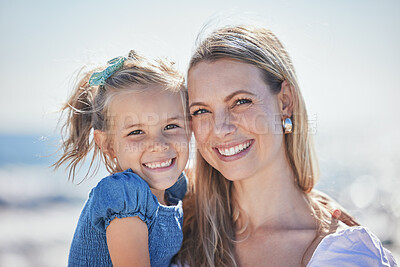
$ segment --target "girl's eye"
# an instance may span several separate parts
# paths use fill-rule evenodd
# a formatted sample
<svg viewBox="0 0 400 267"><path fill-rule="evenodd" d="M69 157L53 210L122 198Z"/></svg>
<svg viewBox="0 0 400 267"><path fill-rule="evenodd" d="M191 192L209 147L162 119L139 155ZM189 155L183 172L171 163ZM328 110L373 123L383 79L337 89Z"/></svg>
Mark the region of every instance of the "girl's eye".
<svg viewBox="0 0 400 267"><path fill-rule="evenodd" d="M238 99L235 103L235 105L239 106L238 105L253 103L252 102L252 100L245 98L241 99Z"/></svg>
<svg viewBox="0 0 400 267"><path fill-rule="evenodd" d="M128 136L133 135L139 135L145 133L141 130L135 130L131 132L128 134Z"/></svg>
<svg viewBox="0 0 400 267"><path fill-rule="evenodd" d="M205 109L201 109L201 108L197 110L190 115L195 116L205 113L209 113L209 111Z"/></svg>
<svg viewBox="0 0 400 267"><path fill-rule="evenodd" d="M164 130L168 130L176 128L177 128L181 127L175 124L170 124L166 126L165 126Z"/></svg>

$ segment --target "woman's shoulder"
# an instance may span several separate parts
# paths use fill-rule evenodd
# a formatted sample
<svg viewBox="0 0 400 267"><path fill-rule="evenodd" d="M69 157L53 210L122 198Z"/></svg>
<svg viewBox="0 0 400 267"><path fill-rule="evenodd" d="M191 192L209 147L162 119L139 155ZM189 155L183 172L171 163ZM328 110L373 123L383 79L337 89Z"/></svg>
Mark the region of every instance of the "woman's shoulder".
<svg viewBox="0 0 400 267"><path fill-rule="evenodd" d="M345 266L397 266L397 265L391 253L383 247L381 241L368 228L360 226L348 227L326 236L322 240L315 250L313 255L307 266L337 266L341 264Z"/></svg>
<svg viewBox="0 0 400 267"><path fill-rule="evenodd" d="M121 218L137 216L142 220L148 224L151 222L158 208L158 202L156 198L152 193L147 183L130 169L123 172L116 173L102 179L92 191L91 191L88 202L90 211L90 217L93 225L104 232L110 222L115 218Z"/></svg>

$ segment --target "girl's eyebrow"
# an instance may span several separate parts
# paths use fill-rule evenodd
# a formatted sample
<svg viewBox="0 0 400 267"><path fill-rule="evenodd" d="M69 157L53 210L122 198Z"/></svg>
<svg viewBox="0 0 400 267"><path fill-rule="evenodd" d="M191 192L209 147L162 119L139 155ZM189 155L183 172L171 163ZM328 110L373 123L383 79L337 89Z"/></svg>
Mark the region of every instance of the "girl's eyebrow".
<svg viewBox="0 0 400 267"><path fill-rule="evenodd" d="M144 125L140 123L136 123L134 124L128 124L122 129L124 130L132 128L140 127L139 128L143 126Z"/></svg>
<svg viewBox="0 0 400 267"><path fill-rule="evenodd" d="M239 94L248 94L254 96L255 96L255 94L249 91L243 90L239 90L232 93L225 97L224 101L226 102L230 101L233 97ZM201 106L209 106L203 102L194 102L190 104L189 108L192 108L190 107L198 105Z"/></svg>
<svg viewBox="0 0 400 267"><path fill-rule="evenodd" d="M184 116L178 115L176 116L175 116L167 118L167 121L178 120L184 120Z"/></svg>

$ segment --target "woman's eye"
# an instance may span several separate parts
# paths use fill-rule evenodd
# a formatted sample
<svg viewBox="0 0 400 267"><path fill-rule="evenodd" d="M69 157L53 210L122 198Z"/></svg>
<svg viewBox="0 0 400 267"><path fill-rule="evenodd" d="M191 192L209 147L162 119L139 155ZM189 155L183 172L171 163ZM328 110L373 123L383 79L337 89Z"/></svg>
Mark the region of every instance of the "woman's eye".
<svg viewBox="0 0 400 267"><path fill-rule="evenodd" d="M244 98L245 99L238 99L235 103L235 105L239 105L252 103L252 100Z"/></svg>
<svg viewBox="0 0 400 267"><path fill-rule="evenodd" d="M139 135L145 133L141 130L135 130L131 132L128 134L128 136L133 135Z"/></svg>
<svg viewBox="0 0 400 267"><path fill-rule="evenodd" d="M209 111L205 109L199 109L197 110L190 115L195 116L205 113L209 113Z"/></svg>
<svg viewBox="0 0 400 267"><path fill-rule="evenodd" d="M168 130L177 128L181 127L175 124L170 124L166 126L165 126L164 130Z"/></svg>

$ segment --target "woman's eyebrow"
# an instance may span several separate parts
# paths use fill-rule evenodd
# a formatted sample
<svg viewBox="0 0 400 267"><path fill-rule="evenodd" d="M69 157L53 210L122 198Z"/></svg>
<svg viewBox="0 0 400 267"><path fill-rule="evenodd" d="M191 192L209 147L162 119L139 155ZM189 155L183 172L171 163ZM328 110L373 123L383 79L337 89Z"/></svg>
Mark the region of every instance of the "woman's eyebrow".
<svg viewBox="0 0 400 267"><path fill-rule="evenodd" d="M203 102L194 102L190 104L189 108L191 108L193 106L198 106L196 105L201 106L209 106Z"/></svg>
<svg viewBox="0 0 400 267"><path fill-rule="evenodd" d="M227 102L231 100L232 98L238 94L247 94L255 96L255 94L249 91L243 90L240 90L236 91L232 93L225 97L224 101Z"/></svg>
<svg viewBox="0 0 400 267"><path fill-rule="evenodd" d="M255 96L255 94L249 91L243 90L239 90L232 93L225 97L224 101L227 102L231 100L232 98L238 94L248 94L254 96ZM191 108L193 106L198 106L196 105L203 106L209 106L203 102L194 102L190 104L189 108Z"/></svg>
<svg viewBox="0 0 400 267"><path fill-rule="evenodd" d="M255 94L249 91L243 90L239 90L232 93L225 97L224 101L227 102L232 99L232 98L238 94L248 94L254 96L255 96ZM194 102L190 104L189 108L191 108L193 106L198 106L196 105L203 106L209 106L203 102Z"/></svg>

